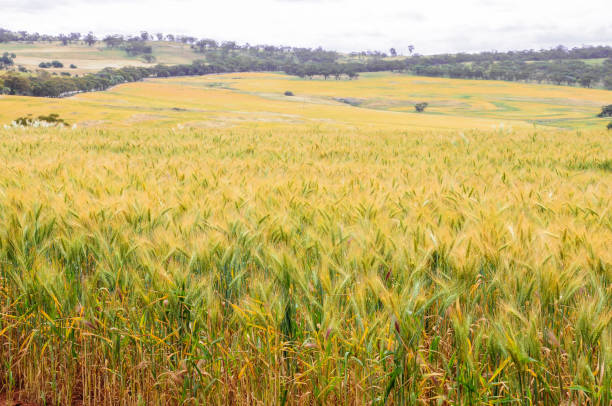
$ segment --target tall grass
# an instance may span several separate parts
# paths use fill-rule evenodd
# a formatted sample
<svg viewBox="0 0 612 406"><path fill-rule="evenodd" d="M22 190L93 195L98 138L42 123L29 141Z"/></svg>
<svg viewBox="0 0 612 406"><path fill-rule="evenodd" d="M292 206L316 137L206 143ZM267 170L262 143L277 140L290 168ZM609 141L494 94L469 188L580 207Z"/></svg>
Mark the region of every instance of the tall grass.
<svg viewBox="0 0 612 406"><path fill-rule="evenodd" d="M451 133L357 130L343 133L322 127L194 131L0 130L0 394L40 404L137 405L196 404L464 404L492 403L541 404L610 404L612 400L612 176L589 163L609 161L612 142L603 131L577 134L566 132L479 132Z"/></svg>

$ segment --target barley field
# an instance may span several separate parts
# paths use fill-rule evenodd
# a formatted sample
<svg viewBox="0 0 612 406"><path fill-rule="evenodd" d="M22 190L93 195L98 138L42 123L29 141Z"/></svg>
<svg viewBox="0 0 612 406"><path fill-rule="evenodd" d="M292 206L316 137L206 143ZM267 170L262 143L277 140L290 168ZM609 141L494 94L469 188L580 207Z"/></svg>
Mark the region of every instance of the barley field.
<svg viewBox="0 0 612 406"><path fill-rule="evenodd" d="M458 100L474 83L376 74L353 82L298 81L278 75L242 74L143 82L61 100L0 97L0 123L19 115L58 112L76 128L0 128L0 399L38 405L355 404L572 404L609 405L612 401L612 136L590 116L611 92L570 88L555 98L556 87L534 87L529 103L520 85L509 103L526 113L495 109L497 82L484 82L463 105ZM434 100L430 114L408 113L399 105L427 90L409 82L434 80L428 100ZM333 100L337 97L363 98L363 107L354 107ZM383 81L405 81L405 91L380 86ZM551 120L544 125L530 121L539 113ZM294 90L296 97L288 101L279 90ZM559 105L554 118L543 106Z"/></svg>
<svg viewBox="0 0 612 406"><path fill-rule="evenodd" d="M607 90L502 82L419 77L387 73L363 74L359 80L305 80L274 73L236 73L230 74L148 80L121 85L104 92L88 93L65 99L48 99L13 96L0 96L0 126L28 113L35 115L57 113L79 127L134 128L184 127L193 128L238 128L258 126L266 129L281 126L326 125L338 129L402 130L425 129L431 130L500 129L525 129L544 128L579 130L604 128L607 121L596 117L603 105L611 104L612 92ZM414 104L423 101L430 103L424 115L414 112ZM284 96L284 91L293 91L294 97Z"/></svg>

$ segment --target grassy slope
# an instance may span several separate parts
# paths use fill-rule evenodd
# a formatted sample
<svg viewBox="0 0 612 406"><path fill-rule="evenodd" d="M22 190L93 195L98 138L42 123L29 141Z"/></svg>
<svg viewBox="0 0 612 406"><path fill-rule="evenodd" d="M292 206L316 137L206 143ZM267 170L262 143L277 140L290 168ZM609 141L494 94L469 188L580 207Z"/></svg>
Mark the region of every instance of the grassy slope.
<svg viewBox="0 0 612 406"><path fill-rule="evenodd" d="M100 42L91 47L84 44L70 44L64 47L60 42L50 43L42 43L26 44L17 42L0 44L0 53L7 52L14 52L17 56L15 63L26 67L31 70L37 69L39 63L45 61L58 60L64 64L65 68L61 69L49 69L49 71L67 71L79 73L95 72L107 67L140 66L149 66L141 58L128 56L125 51L107 48L104 43ZM160 42L152 41L148 43L153 47L153 55L158 60L154 63L175 64L186 64L202 57L191 50L189 45L167 42ZM74 64L80 69L76 70L67 69L70 64Z"/></svg>
<svg viewBox="0 0 612 406"><path fill-rule="evenodd" d="M603 128L605 120L596 118L601 106L612 102L612 91L488 81L474 81L417 77L387 73L365 74L358 81L305 80L278 74L245 73L197 77L148 80L119 86L106 92L84 94L61 100L0 96L0 125L26 114L38 114L58 113L73 123L81 125L131 126L135 123L146 126L234 127L248 125L276 125L284 123L312 123L350 126L388 128L490 129L501 125L519 128L535 125L564 128ZM414 113L413 104L425 100L431 104L424 115ZM361 102L360 108L335 101L334 98L353 98ZM283 97L284 90L294 91L295 97Z"/></svg>

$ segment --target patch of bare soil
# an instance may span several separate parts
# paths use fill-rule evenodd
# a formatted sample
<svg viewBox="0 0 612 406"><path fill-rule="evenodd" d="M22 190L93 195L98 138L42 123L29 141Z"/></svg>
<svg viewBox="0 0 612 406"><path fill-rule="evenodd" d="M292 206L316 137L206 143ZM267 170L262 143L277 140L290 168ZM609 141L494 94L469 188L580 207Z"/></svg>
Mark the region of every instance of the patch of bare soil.
<svg viewBox="0 0 612 406"><path fill-rule="evenodd" d="M18 394L16 394L10 399L8 398L6 394L0 394L0 406L39 406L38 404L29 402L23 402L19 400L14 400L19 398Z"/></svg>

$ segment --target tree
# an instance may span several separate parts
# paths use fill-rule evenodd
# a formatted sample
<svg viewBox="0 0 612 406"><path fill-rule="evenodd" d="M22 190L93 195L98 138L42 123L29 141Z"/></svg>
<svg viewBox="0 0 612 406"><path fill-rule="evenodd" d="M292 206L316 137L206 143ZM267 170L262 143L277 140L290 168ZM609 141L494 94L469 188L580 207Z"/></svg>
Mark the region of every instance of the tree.
<svg viewBox="0 0 612 406"><path fill-rule="evenodd" d="M126 44L123 48L129 55L134 56L142 54L152 54L152 46L148 45L143 41L131 41Z"/></svg>
<svg viewBox="0 0 612 406"><path fill-rule="evenodd" d="M607 126L607 130L612 130L612 121L610 122L609 122Z"/></svg>
<svg viewBox="0 0 612 406"><path fill-rule="evenodd" d="M195 43L197 40L197 38L190 36L181 36L179 39L181 43L190 44Z"/></svg>
<svg viewBox="0 0 612 406"><path fill-rule="evenodd" d="M203 40L199 40L196 44L192 45L192 48L196 50L197 52L204 53L206 50L219 48L218 47L218 43L214 40L210 39L201 39Z"/></svg>
<svg viewBox="0 0 612 406"><path fill-rule="evenodd" d="M142 31L140 34L140 38L141 36L142 41L148 41L149 39L149 33L146 31Z"/></svg>
<svg viewBox="0 0 612 406"><path fill-rule="evenodd" d="M600 114L598 114L598 117L602 118L605 117L612 117L612 105L602 106L602 110Z"/></svg>
<svg viewBox="0 0 612 406"><path fill-rule="evenodd" d="M16 57L15 56L14 54L10 54L6 51L0 58L0 69L10 66L14 65L14 61L12 60Z"/></svg>
<svg viewBox="0 0 612 406"><path fill-rule="evenodd" d="M428 105L428 103L426 102L423 102L415 104L415 110L420 113L425 111L425 109Z"/></svg>
<svg viewBox="0 0 612 406"><path fill-rule="evenodd" d="M582 87L590 88L592 83L596 81L597 79L598 78L594 75L589 73L581 77L580 76L579 82Z"/></svg>
<svg viewBox="0 0 612 406"><path fill-rule="evenodd" d="M412 55L414 51L415 47L413 45L409 45L408 48L409 53Z"/></svg>
<svg viewBox="0 0 612 406"><path fill-rule="evenodd" d="M9 94L14 95L29 95L31 91L31 86L30 82L27 77L22 76L13 74L14 75L9 75L4 78L4 87L9 88Z"/></svg>
<svg viewBox="0 0 612 406"><path fill-rule="evenodd" d="M156 36L158 41L162 41L164 37L163 33L157 33Z"/></svg>
<svg viewBox="0 0 612 406"><path fill-rule="evenodd" d="M112 48L119 46L125 41L123 37L119 35L112 35L114 36L109 35L104 38L103 41L106 45L107 47Z"/></svg>
<svg viewBox="0 0 612 406"><path fill-rule="evenodd" d="M93 46L96 42L97 40L93 33L93 32L90 31L86 36L84 39L85 43L89 46Z"/></svg>
<svg viewBox="0 0 612 406"><path fill-rule="evenodd" d="M226 52L230 50L234 50L237 49L237 43L234 41L225 41L227 42L223 42L221 46L222 50Z"/></svg>
<svg viewBox="0 0 612 406"><path fill-rule="evenodd" d="M390 54L392 57L396 57L397 56L397 52L395 48L390 48L390 51L389 49Z"/></svg>

